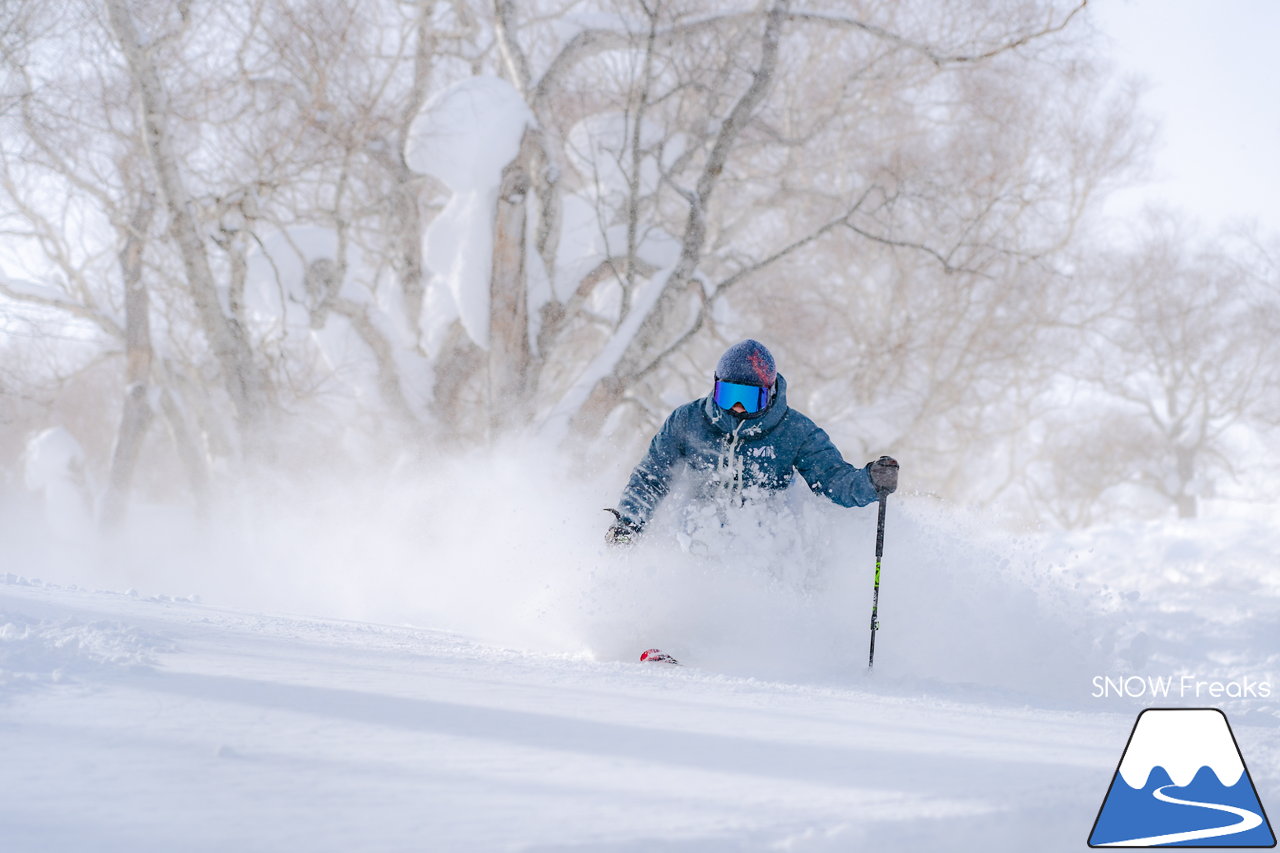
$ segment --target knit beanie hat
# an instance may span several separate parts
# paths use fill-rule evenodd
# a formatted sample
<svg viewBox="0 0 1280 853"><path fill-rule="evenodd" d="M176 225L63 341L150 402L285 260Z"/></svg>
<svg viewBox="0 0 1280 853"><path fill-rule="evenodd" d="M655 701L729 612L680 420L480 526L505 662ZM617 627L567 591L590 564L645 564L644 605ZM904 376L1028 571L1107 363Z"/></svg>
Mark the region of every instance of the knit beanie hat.
<svg viewBox="0 0 1280 853"><path fill-rule="evenodd" d="M767 387L772 387L777 377L776 365L773 356L764 345L754 339L747 339L732 346L721 356L716 368L716 377L723 381Z"/></svg>

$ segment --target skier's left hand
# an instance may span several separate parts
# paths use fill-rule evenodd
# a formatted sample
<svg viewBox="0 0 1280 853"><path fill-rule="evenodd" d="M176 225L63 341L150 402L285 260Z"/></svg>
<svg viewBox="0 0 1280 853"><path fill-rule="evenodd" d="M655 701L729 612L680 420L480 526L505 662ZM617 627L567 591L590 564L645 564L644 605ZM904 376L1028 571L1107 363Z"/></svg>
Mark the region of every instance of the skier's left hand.
<svg viewBox="0 0 1280 853"><path fill-rule="evenodd" d="M898 483L899 463L890 456L883 456L868 465L868 470L873 485L880 494L890 494L896 490Z"/></svg>

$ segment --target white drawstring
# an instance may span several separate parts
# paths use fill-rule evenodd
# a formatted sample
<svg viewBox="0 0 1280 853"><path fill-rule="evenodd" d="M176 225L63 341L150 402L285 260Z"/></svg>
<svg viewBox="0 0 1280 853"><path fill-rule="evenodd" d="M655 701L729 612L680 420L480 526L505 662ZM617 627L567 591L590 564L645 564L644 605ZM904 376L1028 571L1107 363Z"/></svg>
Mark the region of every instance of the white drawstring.
<svg viewBox="0 0 1280 853"><path fill-rule="evenodd" d="M728 505L733 505L733 499L740 497L743 485L744 461L736 451L740 441L740 432L745 424L745 420L740 420L729 435L724 450L719 457L717 467L717 478L722 484L727 493Z"/></svg>

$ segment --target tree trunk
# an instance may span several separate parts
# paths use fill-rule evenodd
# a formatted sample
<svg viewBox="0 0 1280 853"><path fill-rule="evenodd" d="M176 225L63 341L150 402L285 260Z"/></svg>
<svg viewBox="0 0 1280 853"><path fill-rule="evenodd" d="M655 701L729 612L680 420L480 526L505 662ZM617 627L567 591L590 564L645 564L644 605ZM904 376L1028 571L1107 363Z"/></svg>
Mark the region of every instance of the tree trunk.
<svg viewBox="0 0 1280 853"><path fill-rule="evenodd" d="M1195 448L1179 447L1176 450L1176 465L1178 481L1178 491L1174 498L1179 518L1186 519L1196 518L1198 512L1197 499L1192 490L1195 470Z"/></svg>
<svg viewBox="0 0 1280 853"><path fill-rule="evenodd" d="M434 361L434 375L431 404L432 412L439 430L439 439L451 443L473 441L477 432L483 431L485 425L476 422L476 418L469 415L482 404L468 393L473 383L483 380L487 354L472 341L458 320L453 320L448 329L438 355Z"/></svg>
<svg viewBox="0 0 1280 853"><path fill-rule="evenodd" d="M243 326L225 314L199 225L193 212L194 204L186 189L165 123L166 94L149 45L140 38L126 0L107 0L108 13L142 108L143 128L149 156L169 218L170 233L179 250L186 274L187 283L205 338L217 361L235 412L243 449L255 448L261 438L256 427L263 412L261 387L253 361L252 350Z"/></svg>
<svg viewBox="0 0 1280 853"><path fill-rule="evenodd" d="M153 415L149 400L151 365L153 354L149 318L149 296L142 274L142 255L145 242L144 237L154 211L152 199L144 196L128 228L120 258L125 297L126 375L122 417L112 457L107 486L101 506L100 524L108 529L118 526L126 514L133 477L144 440Z"/></svg>
<svg viewBox="0 0 1280 853"><path fill-rule="evenodd" d="M504 170L495 216L494 242L490 289L490 343L488 356L489 390L488 401L490 434L496 435L507 429L527 422L531 416L529 387L530 365L532 354L530 343L526 267L526 241L527 201L530 185L528 166L534 155L533 132L526 131L517 157Z"/></svg>
<svg viewBox="0 0 1280 853"><path fill-rule="evenodd" d="M210 505L209 473L205 453L201 450L192 436L184 412L172 395L166 390L161 392L160 403L176 452L188 478L194 498L198 516L203 517L207 516Z"/></svg>
<svg viewBox="0 0 1280 853"><path fill-rule="evenodd" d="M405 395L401 374L398 370L394 345L369 316L369 306L344 299L332 299L333 312L346 318L353 329L373 355L377 371L377 385L381 398L402 433L404 441L415 441L419 436L421 423Z"/></svg>
<svg viewBox="0 0 1280 853"><path fill-rule="evenodd" d="M413 332L415 347L421 343L421 316L425 299L425 289L422 250L423 223L418 198L420 177L411 170L403 160L409 129L427 99L433 72L433 65L438 49L435 16L436 0L426 0L419 4L415 26L415 46L412 85L403 116L393 168L397 185L392 191L391 203L395 218L394 224L398 256L398 267L407 320Z"/></svg>

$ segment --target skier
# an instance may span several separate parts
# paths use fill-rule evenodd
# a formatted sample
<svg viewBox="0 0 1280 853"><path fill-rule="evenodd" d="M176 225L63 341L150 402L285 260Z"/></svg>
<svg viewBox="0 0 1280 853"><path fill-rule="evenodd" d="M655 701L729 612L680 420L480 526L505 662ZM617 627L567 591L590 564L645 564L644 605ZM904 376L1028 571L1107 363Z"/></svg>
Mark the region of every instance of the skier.
<svg viewBox="0 0 1280 853"><path fill-rule="evenodd" d="M731 346L721 357L716 367L712 394L676 408L653 439L644 458L635 468L614 512L617 521L606 531L606 541L612 544L629 544L639 536L670 489L677 472L688 471L697 497L725 507L744 503L748 495L777 493L790 485L797 471L812 491L844 507L864 506L896 490L899 466L895 460L885 455L861 468L848 464L823 430L806 416L787 406L785 378L778 374L772 353L761 343L750 338Z"/></svg>

